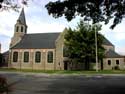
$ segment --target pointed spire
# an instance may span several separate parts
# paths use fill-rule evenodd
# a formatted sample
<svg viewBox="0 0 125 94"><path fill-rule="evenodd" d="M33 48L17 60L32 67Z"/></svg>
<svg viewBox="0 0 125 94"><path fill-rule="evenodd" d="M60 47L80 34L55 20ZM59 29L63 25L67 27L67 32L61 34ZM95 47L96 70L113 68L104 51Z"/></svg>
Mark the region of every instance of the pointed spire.
<svg viewBox="0 0 125 94"><path fill-rule="evenodd" d="M18 21L22 24L26 25L25 15L24 10L24 9L23 7L19 17L17 21Z"/></svg>

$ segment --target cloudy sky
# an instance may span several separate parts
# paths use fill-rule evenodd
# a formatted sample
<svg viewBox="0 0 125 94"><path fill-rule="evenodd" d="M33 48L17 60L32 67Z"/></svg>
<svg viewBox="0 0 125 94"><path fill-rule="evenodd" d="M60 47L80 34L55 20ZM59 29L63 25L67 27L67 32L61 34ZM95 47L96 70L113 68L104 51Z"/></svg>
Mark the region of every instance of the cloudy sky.
<svg viewBox="0 0 125 94"><path fill-rule="evenodd" d="M80 18L78 17L70 22L67 22L65 18L63 17L56 19L55 19L51 16L49 16L45 7L46 4L50 1L58 1L56 0L29 0L32 2L29 2L28 6L24 8L26 18L26 22L28 26L28 33L36 33L53 32L61 32L63 31L65 27L72 27L72 28L76 27L77 23L78 23ZM0 12L0 42L2 45L2 52L4 52L8 50L9 48L9 44L14 32L14 26L19 16L19 13L14 11L2 11L4 12ZM117 26L116 27L114 30L110 30L109 27L110 24L105 26L104 24L101 32L106 38L114 44L117 52L121 54L125 55L125 21L124 19L123 22Z"/></svg>

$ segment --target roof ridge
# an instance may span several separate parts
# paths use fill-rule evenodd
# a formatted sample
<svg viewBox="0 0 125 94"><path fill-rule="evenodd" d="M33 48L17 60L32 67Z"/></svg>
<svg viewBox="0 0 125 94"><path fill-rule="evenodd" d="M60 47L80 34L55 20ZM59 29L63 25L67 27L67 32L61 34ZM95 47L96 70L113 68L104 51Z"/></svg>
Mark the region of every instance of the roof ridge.
<svg viewBox="0 0 125 94"><path fill-rule="evenodd" d="M42 33L29 33L25 35L29 35L40 34L56 34L54 33L58 34L63 32L44 32Z"/></svg>

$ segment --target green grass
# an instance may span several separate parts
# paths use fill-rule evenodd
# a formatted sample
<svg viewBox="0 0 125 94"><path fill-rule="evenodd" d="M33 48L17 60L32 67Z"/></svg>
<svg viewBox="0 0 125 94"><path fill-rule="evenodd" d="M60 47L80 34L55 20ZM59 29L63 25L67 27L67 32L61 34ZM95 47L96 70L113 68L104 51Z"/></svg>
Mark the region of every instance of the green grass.
<svg viewBox="0 0 125 94"><path fill-rule="evenodd" d="M125 69L124 71L122 70L105 70L97 72L95 70L91 71L71 71L67 70L69 71L61 70L38 70L24 69L21 70L19 69L5 68L0 68L0 71L4 71L15 72L19 72L32 73L39 73L52 74L72 74L70 75L74 74L78 75L76 74L80 75L84 75L85 73L85 75L90 74L88 75L93 75L96 74L94 75L99 74L125 74Z"/></svg>

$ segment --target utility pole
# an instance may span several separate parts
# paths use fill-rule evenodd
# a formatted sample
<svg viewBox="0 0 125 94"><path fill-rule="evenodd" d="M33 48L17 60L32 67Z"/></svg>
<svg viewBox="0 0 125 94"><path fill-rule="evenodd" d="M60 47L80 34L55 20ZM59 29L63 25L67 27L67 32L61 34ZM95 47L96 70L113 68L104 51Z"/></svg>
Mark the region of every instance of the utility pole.
<svg viewBox="0 0 125 94"><path fill-rule="evenodd" d="M96 49L95 47L96 59L96 72L98 72L98 54L97 41L97 30L96 32L97 28L96 30L96 24L94 28L95 30L95 45Z"/></svg>

